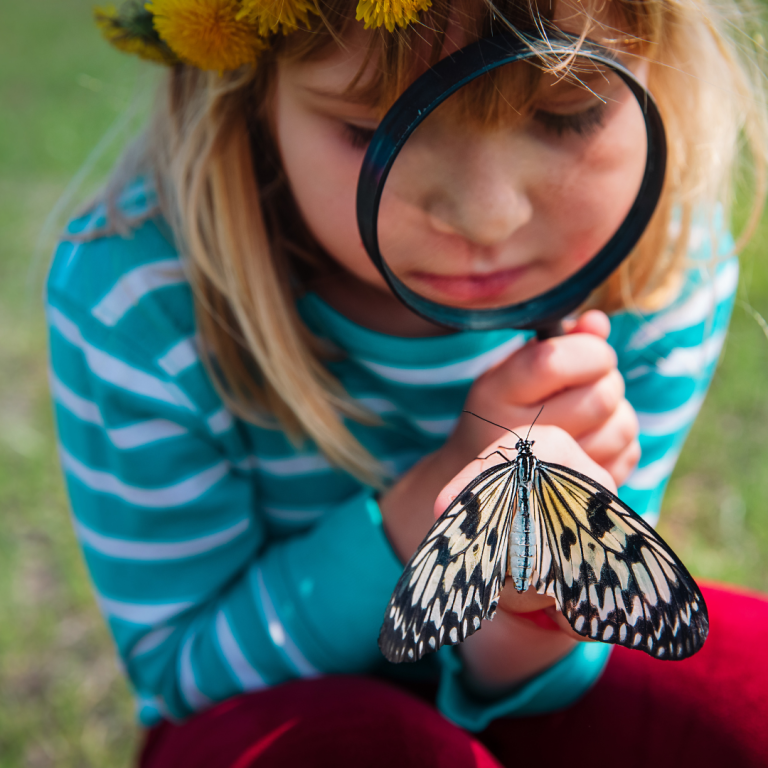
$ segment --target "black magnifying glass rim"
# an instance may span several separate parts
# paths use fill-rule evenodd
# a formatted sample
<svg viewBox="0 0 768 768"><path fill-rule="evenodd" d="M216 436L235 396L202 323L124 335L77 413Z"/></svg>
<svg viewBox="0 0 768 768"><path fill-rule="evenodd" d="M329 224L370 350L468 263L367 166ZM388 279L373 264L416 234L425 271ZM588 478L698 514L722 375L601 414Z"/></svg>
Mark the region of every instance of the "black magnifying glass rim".
<svg viewBox="0 0 768 768"><path fill-rule="evenodd" d="M608 242L589 262L559 285L540 295L519 303L494 309L461 309L431 301L411 290L393 274L380 253L378 237L378 215L381 198L388 175L405 142L422 122L444 101L463 86L498 67L517 61L541 57L542 53L571 54L577 38L562 32L554 32L545 39L537 33L501 32L477 41L443 59L413 82L394 103L377 128L364 157L357 187L357 221L364 247L394 294L410 309L429 321L457 330L485 330L501 328L536 329L551 327L582 304L593 290L607 279L631 251L643 233L657 205L664 182L667 153L666 133L658 108L652 96L627 68L617 61L613 52L589 40L583 40L578 50L578 56L604 65L620 75L640 105L646 126L647 150L645 170L638 193L625 219Z"/></svg>

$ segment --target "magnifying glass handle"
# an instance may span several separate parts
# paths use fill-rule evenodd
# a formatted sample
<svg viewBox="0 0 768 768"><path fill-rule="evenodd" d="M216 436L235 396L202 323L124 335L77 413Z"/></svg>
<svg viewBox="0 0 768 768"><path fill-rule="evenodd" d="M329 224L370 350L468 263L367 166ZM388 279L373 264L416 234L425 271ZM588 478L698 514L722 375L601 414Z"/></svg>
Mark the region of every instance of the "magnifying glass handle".
<svg viewBox="0 0 768 768"><path fill-rule="evenodd" d="M555 322L547 325L541 326L536 329L536 336L538 340L544 340L550 338L564 335L565 332L561 321L555 321Z"/></svg>

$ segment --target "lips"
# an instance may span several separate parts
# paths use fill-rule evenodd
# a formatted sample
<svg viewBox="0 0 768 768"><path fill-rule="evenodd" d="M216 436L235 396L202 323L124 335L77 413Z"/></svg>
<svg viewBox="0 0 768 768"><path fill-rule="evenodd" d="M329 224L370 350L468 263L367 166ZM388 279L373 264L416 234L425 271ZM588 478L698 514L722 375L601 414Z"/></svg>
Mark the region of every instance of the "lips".
<svg viewBox="0 0 768 768"><path fill-rule="evenodd" d="M430 288L432 293L436 292L451 300L468 302L494 299L504 294L519 281L526 270L526 267L516 267L484 274L445 275L416 271L409 273L412 279Z"/></svg>

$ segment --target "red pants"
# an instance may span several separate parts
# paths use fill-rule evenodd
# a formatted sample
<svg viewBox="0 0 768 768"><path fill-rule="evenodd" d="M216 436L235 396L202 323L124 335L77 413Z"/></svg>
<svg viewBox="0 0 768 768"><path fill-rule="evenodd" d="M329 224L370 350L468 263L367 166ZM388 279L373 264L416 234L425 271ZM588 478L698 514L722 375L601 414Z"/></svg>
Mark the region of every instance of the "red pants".
<svg viewBox="0 0 768 768"><path fill-rule="evenodd" d="M140 762L141 768L331 768L416 768L526 766L576 768L616 766L623 768L706 768L710 767L755 768L768 764L768 600L711 587L703 589L710 613L711 633L701 653L683 662L662 662L636 651L616 648L601 679L585 697L567 710L543 716L497 720L482 734L471 735L445 720L429 702L392 685L367 678L335 677L298 681L231 699L179 725L163 723L149 733Z"/></svg>

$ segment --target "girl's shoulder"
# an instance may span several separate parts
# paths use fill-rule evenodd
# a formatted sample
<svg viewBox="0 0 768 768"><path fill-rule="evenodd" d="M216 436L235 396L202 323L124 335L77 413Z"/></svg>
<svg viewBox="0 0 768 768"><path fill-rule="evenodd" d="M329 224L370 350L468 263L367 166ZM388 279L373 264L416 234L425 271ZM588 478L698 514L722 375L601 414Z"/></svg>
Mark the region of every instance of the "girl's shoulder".
<svg viewBox="0 0 768 768"><path fill-rule="evenodd" d="M140 355L155 358L175 340L192 336L195 331L194 307L191 288L170 228L160 214L155 193L151 186L139 179L127 187L118 200L118 208L127 226L118 232L104 204L98 204L70 222L55 251L46 285L46 302L49 312L59 309L81 326L86 325L92 334L125 340Z"/></svg>

